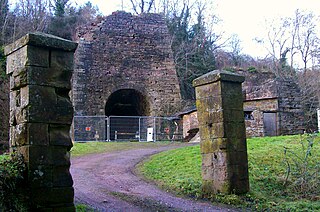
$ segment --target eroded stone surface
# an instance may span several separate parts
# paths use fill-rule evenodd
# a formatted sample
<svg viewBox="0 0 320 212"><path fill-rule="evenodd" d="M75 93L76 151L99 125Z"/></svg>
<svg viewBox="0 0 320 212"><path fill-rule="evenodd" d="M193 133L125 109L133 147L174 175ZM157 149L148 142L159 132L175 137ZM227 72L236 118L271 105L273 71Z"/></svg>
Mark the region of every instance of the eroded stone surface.
<svg viewBox="0 0 320 212"><path fill-rule="evenodd" d="M202 167L203 191L208 194L215 193L244 193L249 191L248 160L247 158L246 137L243 107L243 101L241 84L244 80L244 77L234 74L230 74L224 71L213 71L195 80L193 84L196 90L196 106L197 104L200 138L201 138L200 145L202 157Z"/></svg>
<svg viewBox="0 0 320 212"><path fill-rule="evenodd" d="M69 171L70 163L70 151L72 144L69 134L70 127L73 117L73 107L68 95L71 88L70 81L73 68L73 52L78 44L49 35L35 33L26 35L14 43L6 47L7 59L7 72L10 77L10 144L11 150L22 154L27 165L28 169L28 182L31 193L31 197L30 201L34 210L49 211L74 211L73 196L73 183L71 175Z"/></svg>
<svg viewBox="0 0 320 212"><path fill-rule="evenodd" d="M117 91L124 89L132 89L140 93L143 99L141 104L146 107L140 115L150 116L156 116L171 115L178 110L180 103L180 90L172 53L170 36L164 18L158 14L144 14L136 16L123 12L116 12L111 15L104 18L98 23L93 25L81 28L78 32L77 37L79 41L79 47L76 52L75 61L75 72L73 76L73 97L76 115L105 115L106 106L107 102L111 95Z"/></svg>

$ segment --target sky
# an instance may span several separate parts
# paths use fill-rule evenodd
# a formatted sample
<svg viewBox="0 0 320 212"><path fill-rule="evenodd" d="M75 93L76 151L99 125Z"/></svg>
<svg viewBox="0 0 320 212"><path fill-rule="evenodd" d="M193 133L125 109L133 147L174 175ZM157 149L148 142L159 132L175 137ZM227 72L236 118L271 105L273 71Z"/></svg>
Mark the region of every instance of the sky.
<svg viewBox="0 0 320 212"><path fill-rule="evenodd" d="M293 16L295 10L298 9L302 10L313 11L315 15L320 15L320 0L214 0L215 10L218 16L222 21L220 24L221 29L227 34L225 35L237 34L240 40L241 40L242 52L250 55L254 57L262 57L266 55L266 50L259 44L254 41L254 38L263 36L265 31L264 24L266 20L271 20L278 17L286 17ZM117 10L121 10L121 0L91 0L93 5L97 5L100 11L104 15L108 15ZM77 0L77 4L82 4L88 0ZM122 0L126 2L130 0Z"/></svg>

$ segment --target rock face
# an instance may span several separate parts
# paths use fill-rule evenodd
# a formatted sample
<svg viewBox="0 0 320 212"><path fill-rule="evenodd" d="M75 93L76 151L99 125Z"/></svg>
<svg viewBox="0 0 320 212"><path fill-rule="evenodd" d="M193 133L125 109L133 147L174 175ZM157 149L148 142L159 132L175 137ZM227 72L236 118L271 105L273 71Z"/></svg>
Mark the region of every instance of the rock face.
<svg viewBox="0 0 320 212"><path fill-rule="evenodd" d="M246 137L243 107L243 102L241 84L244 80L243 76L229 73L224 71L216 70L209 73L198 78L193 81L193 85L196 90L196 104L198 111L198 115L200 139L200 146L202 157L202 169L203 191L209 195L213 193L225 193L229 194L234 193L244 193L249 191L248 159L247 156Z"/></svg>
<svg viewBox="0 0 320 212"><path fill-rule="evenodd" d="M141 116L160 116L174 113L177 107L180 103L180 90L173 60L169 33L164 19L159 14L143 14L139 16L134 16L128 13L122 12L116 12L111 15L106 17L99 22L89 27L82 28L78 31L77 36L79 43L75 58L75 71L73 77L73 98L75 109L75 115L118 115Z"/></svg>
<svg viewBox="0 0 320 212"><path fill-rule="evenodd" d="M74 194L72 177L69 172L70 162L70 151L72 143L69 133L73 117L73 108L68 94L71 88L71 79L73 67L73 55L77 45L76 43L48 35L35 33L37 34L28 34L5 48L5 52L7 56L7 73L10 77L10 144L11 150L22 154L27 165L28 170L28 174L27 178L30 191L30 201L32 205L32 209L38 211L74 211L73 196Z"/></svg>

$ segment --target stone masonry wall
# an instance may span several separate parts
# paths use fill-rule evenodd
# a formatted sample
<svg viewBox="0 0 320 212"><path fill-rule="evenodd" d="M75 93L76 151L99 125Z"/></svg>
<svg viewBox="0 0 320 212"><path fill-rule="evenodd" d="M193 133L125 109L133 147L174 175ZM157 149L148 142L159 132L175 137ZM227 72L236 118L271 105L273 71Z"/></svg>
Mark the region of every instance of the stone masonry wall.
<svg viewBox="0 0 320 212"><path fill-rule="evenodd" d="M73 200L74 195L72 175L69 173L70 161L70 150L72 146L72 142L69 134L73 116L73 108L69 96L69 92L71 88L71 79L73 67L73 54L77 44L57 37L39 33L31 33L4 48L7 56L7 73L10 77L10 143L11 151L17 152L23 155L28 171L27 180L30 193L29 200L33 211L75 211Z"/></svg>
<svg viewBox="0 0 320 212"><path fill-rule="evenodd" d="M278 110L278 101L275 97L274 99L266 99L250 101L245 101L244 104L244 108L247 110L252 111L253 119L254 120L245 120L246 128L246 133L247 137L263 137L264 135L264 131L263 112L266 111L273 112L277 112Z"/></svg>
<svg viewBox="0 0 320 212"><path fill-rule="evenodd" d="M301 102L301 94L298 85L291 80L282 80L277 82L278 89L279 93L278 101L279 113L279 135L286 135L303 133L305 129L304 124L304 115L303 108Z"/></svg>
<svg viewBox="0 0 320 212"><path fill-rule="evenodd" d="M257 136L264 136L263 116L263 112L277 112L277 135L284 135L302 133L304 128L303 115L303 111L301 103L301 94L298 85L293 80L277 78L272 72L254 72L254 73L242 71L240 74L244 75L246 79L243 84L244 102L244 109L253 111L254 120L246 120L247 135L248 137Z"/></svg>
<svg viewBox="0 0 320 212"><path fill-rule="evenodd" d="M149 109L144 115L160 116L164 115L180 104L180 92L179 85L173 61L169 34L165 21L161 15L155 14L143 14L136 16L123 12L116 12L100 20L100 22L79 30L77 36L79 43L75 58L75 72L73 78L73 98L76 115L105 115L105 109L107 101L111 94L120 89L133 89L142 94L145 98L145 103Z"/></svg>
<svg viewBox="0 0 320 212"><path fill-rule="evenodd" d="M0 118L0 155L1 153L1 152L7 150L9 145L9 80L8 78L2 79L0 76Z"/></svg>

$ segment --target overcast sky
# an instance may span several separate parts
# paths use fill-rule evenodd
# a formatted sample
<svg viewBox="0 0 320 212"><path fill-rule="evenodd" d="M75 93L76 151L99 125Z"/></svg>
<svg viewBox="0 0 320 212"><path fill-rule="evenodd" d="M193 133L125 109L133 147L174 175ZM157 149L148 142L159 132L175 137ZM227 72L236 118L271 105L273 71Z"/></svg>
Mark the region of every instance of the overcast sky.
<svg viewBox="0 0 320 212"><path fill-rule="evenodd" d="M315 15L320 15L320 0L214 0L215 7L217 14L222 21L221 26L227 34L237 34L242 42L243 52L251 55L252 56L264 56L266 53L262 47L256 43L253 38L262 36L265 28L264 26L265 20L269 20L281 16L293 16L295 10L298 9L302 10L313 11ZM108 15L117 10L121 10L121 0L90 0L95 6L96 4L103 15ZM77 0L77 3L81 4L89 0ZM124 2L128 2L128 0L124 0Z"/></svg>

